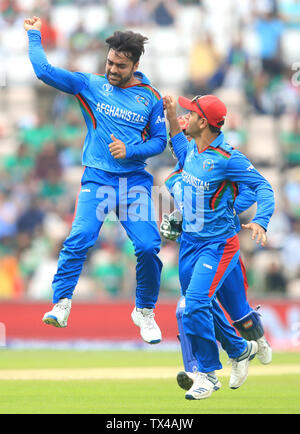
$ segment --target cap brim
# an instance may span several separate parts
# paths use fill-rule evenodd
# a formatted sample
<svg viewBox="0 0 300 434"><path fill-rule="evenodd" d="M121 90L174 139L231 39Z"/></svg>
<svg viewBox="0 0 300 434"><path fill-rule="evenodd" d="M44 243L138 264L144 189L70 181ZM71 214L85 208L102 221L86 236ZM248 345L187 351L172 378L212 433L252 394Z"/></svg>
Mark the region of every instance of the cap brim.
<svg viewBox="0 0 300 434"><path fill-rule="evenodd" d="M195 111L195 105L192 101L187 98L181 96L178 98L178 102L181 107L186 109L190 111Z"/></svg>

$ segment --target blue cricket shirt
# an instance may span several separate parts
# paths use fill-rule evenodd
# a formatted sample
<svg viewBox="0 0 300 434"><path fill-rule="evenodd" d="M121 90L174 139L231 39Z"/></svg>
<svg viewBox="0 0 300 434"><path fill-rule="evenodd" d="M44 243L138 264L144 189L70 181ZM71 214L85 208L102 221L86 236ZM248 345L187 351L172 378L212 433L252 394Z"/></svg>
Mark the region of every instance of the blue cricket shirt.
<svg viewBox="0 0 300 434"><path fill-rule="evenodd" d="M29 56L35 72L38 78L47 84L59 90L76 96L80 104L83 115L86 122L88 131L83 148L82 165L120 174L142 170L146 165L146 159L162 153L167 145L167 136L162 98L159 92L151 86L150 82L144 74L136 71L136 77L140 79L141 83L132 87L123 88L111 85L105 75L101 75L67 71L49 64L41 43L41 32L31 29L28 33L29 41ZM116 159L111 155L108 146L112 141L111 134L125 143L126 147L126 159Z"/></svg>
<svg viewBox="0 0 300 434"><path fill-rule="evenodd" d="M183 219L183 231L188 233L196 239L206 240L232 237L236 232L236 225L234 207L234 203L238 195L239 185L243 185L253 191L254 196L248 194L248 205L256 196L257 206L257 211L253 221L262 226L266 231L275 206L274 195L271 185L255 168L249 160L240 152L234 149L225 143L223 132L205 149L199 153L195 140L189 142L182 132L172 138L172 144L182 170L181 174L183 191L188 186L187 192L184 196ZM242 204L236 203L237 213L247 208Z"/></svg>

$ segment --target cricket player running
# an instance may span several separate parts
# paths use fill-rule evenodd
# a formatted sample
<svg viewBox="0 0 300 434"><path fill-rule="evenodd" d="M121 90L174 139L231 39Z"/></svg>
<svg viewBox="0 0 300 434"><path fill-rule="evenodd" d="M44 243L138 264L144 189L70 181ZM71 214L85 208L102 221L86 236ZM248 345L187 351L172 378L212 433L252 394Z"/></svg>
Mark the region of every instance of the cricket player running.
<svg viewBox="0 0 300 434"><path fill-rule="evenodd" d="M216 381L215 371L222 368L219 357L215 327L216 314L212 309L223 285L222 293L234 288L235 295L226 307L241 323L235 325L238 329L244 327L250 328L257 323L254 311L244 313L245 286L242 273L239 242L235 223L234 202L237 195L237 187L244 184L256 194L257 204L257 212L253 221L243 227L252 231L252 239L265 246L267 240L266 235L267 226L274 210L274 195L271 186L246 157L226 144L221 130L227 113L225 105L215 96L208 95L189 100L180 96L179 104L190 112L189 123L187 133L194 139L189 142L181 130L176 113L176 100L172 97L165 97L165 102L174 151L182 168L182 183L187 192L184 198L183 219L179 258L179 272L182 294L185 298L185 308L182 319L184 331L190 342L193 354L198 363L198 372L190 389L186 394L186 399L202 399L210 397L215 389ZM258 352L258 343L254 340L247 341L240 337L241 353L234 358L233 371L230 381L230 388L237 389L246 379L241 371ZM220 308L222 325L228 337L233 330ZM246 325L243 317L250 314Z"/></svg>
<svg viewBox="0 0 300 434"><path fill-rule="evenodd" d="M223 326L222 314L219 303L226 308L230 317L240 334L248 341L255 340L258 345L258 351L256 356L263 365L271 364L272 358L272 349L264 336L264 327L258 309L252 309L247 301L248 289L248 283L242 258L239 258L240 267L235 270L235 276L230 274L218 291L216 299L212 300L212 311L214 319L215 336L227 353L233 364L231 383L232 385L234 376L236 378L235 385L240 387L246 379L248 372L246 359L240 360L235 360L235 356L240 349L234 331ZM169 215L164 215L161 225L161 235L168 240L180 242L182 231L183 191L182 178L182 169L179 162L164 183L174 199L176 210ZM183 322L183 316L185 308L185 297L181 296L178 302L176 313L179 333L178 337L180 342L185 371L179 372L177 376L178 385L185 390L189 390L192 386L198 370L198 363L193 355L190 343L184 331ZM244 184L240 184L238 190L238 194L234 202L235 223L237 234L241 229L238 215L252 206L256 201L256 194ZM178 117L179 124L189 141L193 139L186 133L189 123L189 115ZM239 278L246 291L240 292L240 288L231 283ZM239 305L238 315L243 315L243 318L235 317L236 309L231 309ZM171 142L169 146L175 158ZM220 388L222 383L218 382L218 390ZM233 372L239 370L238 376ZM233 302L236 296L238 301Z"/></svg>
<svg viewBox="0 0 300 434"><path fill-rule="evenodd" d="M155 219L151 219L153 204L151 198L153 178L145 169L147 158L163 153L167 143L167 138L162 98L159 92L153 88L145 75L138 71L140 57L144 52L144 45L148 39L143 36L132 32L116 32L106 40L108 51L105 75L72 72L51 66L48 62L41 43L41 19L36 17L25 20L24 26L29 38L29 56L37 77L45 83L69 94L75 95L80 104L88 130L84 145L82 163L85 168L81 183L82 187L78 197L75 215L70 235L65 241L59 257L57 272L53 280L53 309L44 315L43 322L56 327L66 327L70 313L73 293L78 282L88 250L96 241L105 218L110 211L115 212L133 243L137 259L136 276L137 280L136 297L136 304L131 316L134 323L139 327L143 340L151 344L158 343L162 340L161 332L154 318L154 309L158 298L162 265L158 256L161 240ZM138 208L133 206L137 197L140 197L140 206L148 214L139 219L134 211Z"/></svg>

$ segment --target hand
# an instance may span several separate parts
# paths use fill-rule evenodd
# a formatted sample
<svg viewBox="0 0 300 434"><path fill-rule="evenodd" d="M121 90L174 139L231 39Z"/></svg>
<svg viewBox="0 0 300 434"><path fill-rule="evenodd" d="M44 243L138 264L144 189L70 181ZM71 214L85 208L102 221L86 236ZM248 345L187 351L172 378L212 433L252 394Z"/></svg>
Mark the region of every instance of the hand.
<svg viewBox="0 0 300 434"><path fill-rule="evenodd" d="M242 224L242 228L245 229L251 230L252 232L252 240L255 240L257 237L256 243L259 244L261 240L261 246L264 248L267 242L267 238L265 229L258 224L256 223L250 223L248 224Z"/></svg>
<svg viewBox="0 0 300 434"><path fill-rule="evenodd" d="M169 122L173 121L175 117L177 119L176 107L177 105L176 100L174 97L170 96L166 96L163 98L163 102L164 108L166 111L166 116Z"/></svg>
<svg viewBox="0 0 300 434"><path fill-rule="evenodd" d="M116 159L122 159L126 158L126 147L124 143L121 140L117 139L112 133L111 138L113 141L113 142L109 144L109 149L111 153L112 156Z"/></svg>
<svg viewBox="0 0 300 434"><path fill-rule="evenodd" d="M36 30L41 31L42 25L41 19L38 17L34 16L33 18L28 18L24 20L24 27L26 31L32 30Z"/></svg>
<svg viewBox="0 0 300 434"><path fill-rule="evenodd" d="M173 137L178 134L182 132L179 122L177 118L176 105L176 101L174 97L170 96L165 96L163 99L164 108L166 111L166 117L169 122L170 132L170 136Z"/></svg>

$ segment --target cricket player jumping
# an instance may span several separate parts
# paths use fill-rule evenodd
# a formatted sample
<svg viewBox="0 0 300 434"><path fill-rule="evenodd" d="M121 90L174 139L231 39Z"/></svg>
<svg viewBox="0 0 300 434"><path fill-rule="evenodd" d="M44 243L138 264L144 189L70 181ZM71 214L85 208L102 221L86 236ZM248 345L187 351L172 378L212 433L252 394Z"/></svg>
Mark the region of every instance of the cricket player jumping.
<svg viewBox="0 0 300 434"><path fill-rule="evenodd" d="M274 210L274 195L271 186L246 157L226 144L221 130L227 113L224 103L214 96L209 95L189 100L180 96L179 104L190 112L187 134L194 138L189 142L183 133L177 119L175 98L166 97L165 102L174 151L182 168L182 185L192 191L189 202L185 201L183 209L183 232L181 237L179 261L179 270L182 293L185 298L185 309L183 315L183 326L192 348L192 352L198 363L198 373L191 388L186 392L186 399L202 399L210 397L214 390L216 381L215 370L223 369L220 362L214 323L216 316L213 312L213 304L225 281L227 288L235 287L235 296L225 310L230 307L231 314L240 320L235 322L236 329L253 332L258 319L254 311L244 312L245 287L240 259L240 250L235 221L234 202L238 192L238 184L244 184L255 192L257 203L257 213L252 222L243 227L252 231L252 239L264 246L267 240L266 235L267 226ZM245 341L245 348L234 361L234 373L230 380L230 387L236 389L246 380L240 373L249 362L259 351L256 340ZM229 336L231 326L220 310L222 325ZM202 206L197 209L197 197L203 198ZM196 224L190 220L196 216Z"/></svg>
<svg viewBox="0 0 300 434"><path fill-rule="evenodd" d="M153 88L145 75L138 71L139 61L144 49L147 38L132 32L116 32L106 40L108 51L105 75L71 72L48 64L41 42L41 19L36 17L25 20L24 26L29 38L29 56L37 77L45 83L69 94L73 94L79 101L88 130L83 150L83 159L82 163L85 168L81 183L82 187L78 197L76 211L70 235L65 241L59 257L57 272L53 280L53 309L43 317L44 323L58 327L66 327L70 313L72 296L81 273L88 249L94 245L106 216L111 211L115 212L133 243L137 260L136 275L137 279L136 298L136 305L132 313L132 320L141 330L141 337L148 343L152 344L160 342L162 338L160 330L154 319L154 309L158 298L162 265L158 256L161 241L156 222L150 217L152 210L151 190L153 183L153 177L145 171L146 159L164 152L167 142L167 137L162 98L159 92ZM142 190L143 204L149 212L149 217L138 220L136 215L132 216L132 205ZM120 188L120 181L126 182L126 190Z"/></svg>

